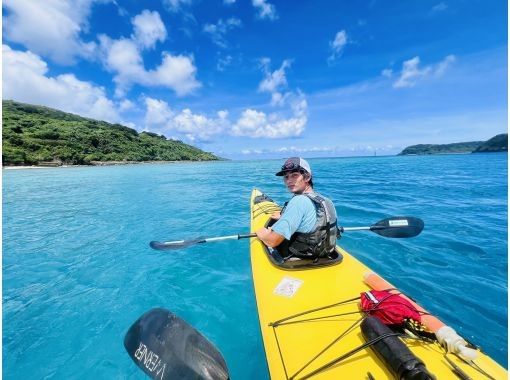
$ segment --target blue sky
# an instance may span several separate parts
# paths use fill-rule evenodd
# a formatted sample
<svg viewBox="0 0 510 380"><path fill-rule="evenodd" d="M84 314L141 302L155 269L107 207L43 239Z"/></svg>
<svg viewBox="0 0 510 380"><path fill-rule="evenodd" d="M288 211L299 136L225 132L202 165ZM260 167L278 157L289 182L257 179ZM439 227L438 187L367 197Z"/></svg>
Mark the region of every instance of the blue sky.
<svg viewBox="0 0 510 380"><path fill-rule="evenodd" d="M470 0L400 1L367 0L351 1L203 0L44 0L3 0L3 98L47 106L89 117L119 123L184 141L227 158L237 159L274 158L295 155L310 157L396 154L409 145L421 143L446 143L487 139L507 130L507 2Z"/></svg>

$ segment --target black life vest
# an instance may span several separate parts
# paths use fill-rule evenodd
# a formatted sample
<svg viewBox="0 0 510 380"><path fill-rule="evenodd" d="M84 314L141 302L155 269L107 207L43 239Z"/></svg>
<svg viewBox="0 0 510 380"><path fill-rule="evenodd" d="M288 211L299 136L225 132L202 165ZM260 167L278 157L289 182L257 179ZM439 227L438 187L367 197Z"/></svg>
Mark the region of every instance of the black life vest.
<svg viewBox="0 0 510 380"><path fill-rule="evenodd" d="M321 196L320 194L312 192L301 194L308 197L315 206L317 221L313 231L308 233L296 232L291 236L290 240L284 240L277 248L280 254L286 259L293 257L304 259L317 259L328 256L335 250L338 234L336 210L332 202L327 198ZM282 211L284 213L286 204Z"/></svg>

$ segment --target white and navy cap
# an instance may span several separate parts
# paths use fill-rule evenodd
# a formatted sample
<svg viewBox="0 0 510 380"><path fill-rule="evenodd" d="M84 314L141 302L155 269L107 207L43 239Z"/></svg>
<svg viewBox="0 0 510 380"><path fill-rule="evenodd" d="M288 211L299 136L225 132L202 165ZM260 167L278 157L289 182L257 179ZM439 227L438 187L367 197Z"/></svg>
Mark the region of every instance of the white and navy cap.
<svg viewBox="0 0 510 380"><path fill-rule="evenodd" d="M307 161L302 158L298 157L290 157L292 158L288 158L282 166L280 171L275 175L278 176L284 176L286 172L291 172L296 171L301 169L307 171L311 176L312 172L310 166Z"/></svg>

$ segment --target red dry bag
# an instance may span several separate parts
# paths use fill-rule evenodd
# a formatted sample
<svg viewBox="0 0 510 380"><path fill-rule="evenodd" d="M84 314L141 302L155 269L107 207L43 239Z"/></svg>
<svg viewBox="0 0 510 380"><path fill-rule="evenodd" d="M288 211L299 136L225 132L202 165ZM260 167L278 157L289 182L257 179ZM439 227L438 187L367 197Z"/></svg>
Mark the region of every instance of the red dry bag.
<svg viewBox="0 0 510 380"><path fill-rule="evenodd" d="M391 325L402 325L407 319L411 319L417 322L421 322L421 316L417 309L406 299L402 297L399 293L392 293L388 290L373 290L361 293L360 302L361 300L361 308L365 313L378 317L384 324Z"/></svg>

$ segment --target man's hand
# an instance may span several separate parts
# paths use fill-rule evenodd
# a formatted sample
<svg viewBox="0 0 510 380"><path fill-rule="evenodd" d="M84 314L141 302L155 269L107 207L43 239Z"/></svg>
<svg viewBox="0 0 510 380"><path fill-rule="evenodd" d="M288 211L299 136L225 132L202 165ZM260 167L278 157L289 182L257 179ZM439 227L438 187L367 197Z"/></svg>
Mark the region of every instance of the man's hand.
<svg viewBox="0 0 510 380"><path fill-rule="evenodd" d="M279 211L275 211L271 216L272 219L279 220L281 216L281 212Z"/></svg>
<svg viewBox="0 0 510 380"><path fill-rule="evenodd" d="M273 231L269 228L262 228L257 231L256 232L257 237L266 245L269 247L273 248L277 246L282 243L285 238L285 237Z"/></svg>

